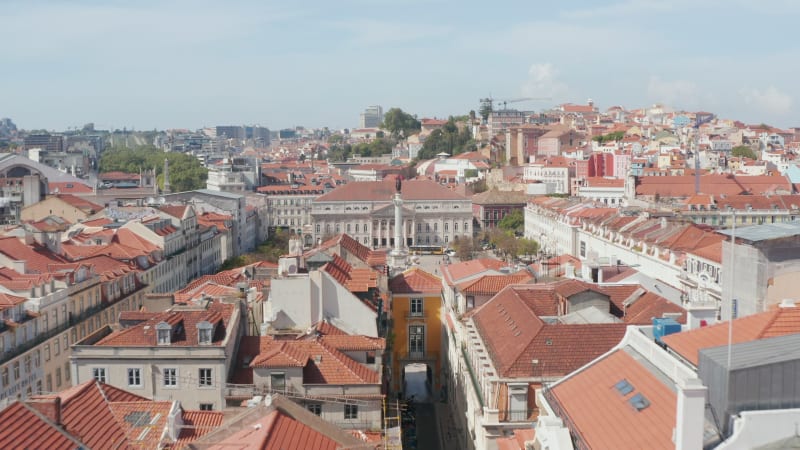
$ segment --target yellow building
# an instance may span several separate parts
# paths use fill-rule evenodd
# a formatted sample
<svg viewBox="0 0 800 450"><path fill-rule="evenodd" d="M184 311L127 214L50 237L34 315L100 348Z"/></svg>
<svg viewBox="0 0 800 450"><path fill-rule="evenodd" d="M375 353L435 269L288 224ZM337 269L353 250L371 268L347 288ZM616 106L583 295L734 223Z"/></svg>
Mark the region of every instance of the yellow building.
<svg viewBox="0 0 800 450"><path fill-rule="evenodd" d="M403 379L405 367L410 364L420 363L428 366L428 384L434 396L440 388L442 319L441 310L441 292L442 286L440 278L421 269L414 267L391 279L388 286L392 296L391 308L392 334L390 339L392 343L392 377L391 384L393 393L403 389Z"/></svg>

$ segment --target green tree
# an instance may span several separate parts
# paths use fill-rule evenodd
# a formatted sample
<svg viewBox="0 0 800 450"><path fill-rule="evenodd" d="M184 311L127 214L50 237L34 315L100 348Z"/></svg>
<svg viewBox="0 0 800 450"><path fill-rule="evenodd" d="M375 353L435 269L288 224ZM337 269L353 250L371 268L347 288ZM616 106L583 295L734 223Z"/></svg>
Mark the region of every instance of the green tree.
<svg viewBox="0 0 800 450"><path fill-rule="evenodd" d="M527 260L531 259L538 254L540 247L539 243L534 240L525 238L521 238L517 240L519 245L518 250L518 255L523 257Z"/></svg>
<svg viewBox="0 0 800 450"><path fill-rule="evenodd" d="M522 210L514 210L501 219L498 223L498 227L503 230L509 232L513 234L519 234L523 231L524 225L524 215Z"/></svg>
<svg viewBox="0 0 800 450"><path fill-rule="evenodd" d="M623 139L625 135L625 131L618 131L603 135L595 136L591 139L601 144L605 142L615 142L619 141Z"/></svg>
<svg viewBox="0 0 800 450"><path fill-rule="evenodd" d="M153 146L147 145L133 148L123 147L115 147L103 152L99 162L99 169L100 173L115 171L120 171L128 173L137 173L141 170L155 168L159 186L163 187L163 175L164 159L169 160L170 174L170 184L173 191L180 192L205 188L208 170L202 166L198 159L186 154L175 152L165 152Z"/></svg>
<svg viewBox="0 0 800 450"><path fill-rule="evenodd" d="M450 117L446 124L441 128L433 131L426 139L418 155L418 159L431 159L437 154L443 152L453 155L476 150L477 146L474 141L468 126L462 122L460 127L454 117Z"/></svg>
<svg viewBox="0 0 800 450"><path fill-rule="evenodd" d="M746 157L754 160L758 159L756 153L748 146L744 145L740 145L733 148L731 154L735 157Z"/></svg>
<svg viewBox="0 0 800 450"><path fill-rule="evenodd" d="M379 126L390 132L393 139L398 139L401 135L406 137L416 133L421 129L421 123L413 116L405 112L401 109L396 107L388 110L384 115L383 123Z"/></svg>

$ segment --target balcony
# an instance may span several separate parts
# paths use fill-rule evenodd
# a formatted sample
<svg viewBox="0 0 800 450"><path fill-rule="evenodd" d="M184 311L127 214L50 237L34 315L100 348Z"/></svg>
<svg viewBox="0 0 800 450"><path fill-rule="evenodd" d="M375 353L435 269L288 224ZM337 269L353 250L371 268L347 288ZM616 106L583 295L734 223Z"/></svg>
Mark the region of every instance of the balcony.
<svg viewBox="0 0 800 450"><path fill-rule="evenodd" d="M407 320L416 319L425 319L427 315L426 315L425 311L408 311L405 316Z"/></svg>
<svg viewBox="0 0 800 450"><path fill-rule="evenodd" d="M23 354L48 340L69 329L72 324L65 322L55 327L51 328L48 332L41 332L31 339L24 342L6 351L0 359L0 364L4 364L18 356Z"/></svg>

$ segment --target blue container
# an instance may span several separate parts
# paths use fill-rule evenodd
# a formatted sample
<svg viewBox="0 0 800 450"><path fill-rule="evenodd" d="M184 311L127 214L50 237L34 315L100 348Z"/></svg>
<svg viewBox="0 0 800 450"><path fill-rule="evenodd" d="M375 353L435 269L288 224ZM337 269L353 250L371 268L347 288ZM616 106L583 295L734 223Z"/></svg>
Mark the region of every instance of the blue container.
<svg viewBox="0 0 800 450"><path fill-rule="evenodd" d="M671 318L653 318L653 325L654 327L653 332L655 340L658 344L663 344L662 338L671 334L677 333L681 331L681 326L678 322Z"/></svg>

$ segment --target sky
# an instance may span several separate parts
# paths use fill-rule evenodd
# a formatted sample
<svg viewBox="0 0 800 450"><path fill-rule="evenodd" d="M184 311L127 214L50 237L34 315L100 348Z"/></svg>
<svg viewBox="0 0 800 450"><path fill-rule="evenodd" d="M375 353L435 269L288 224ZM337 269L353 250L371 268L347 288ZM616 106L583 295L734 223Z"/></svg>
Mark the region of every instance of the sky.
<svg viewBox="0 0 800 450"><path fill-rule="evenodd" d="M11 117L20 128L62 130L93 122L98 129L123 128L142 130L248 124L257 124L276 129L298 126L341 128L358 127L359 115L367 106L398 107L419 117L445 117L479 110L479 99L489 96L497 99L542 98L513 104L522 110L540 110L567 102L584 104L590 97L601 110L617 105L632 109L660 103L679 110L715 112L719 117L784 127L800 126L800 83L795 82L800 68L800 43L795 30L800 14L800 2L789 0L721 0L519 1L359 0L245 1L227 0L45 1L3 0L0 23L0 117Z"/></svg>

